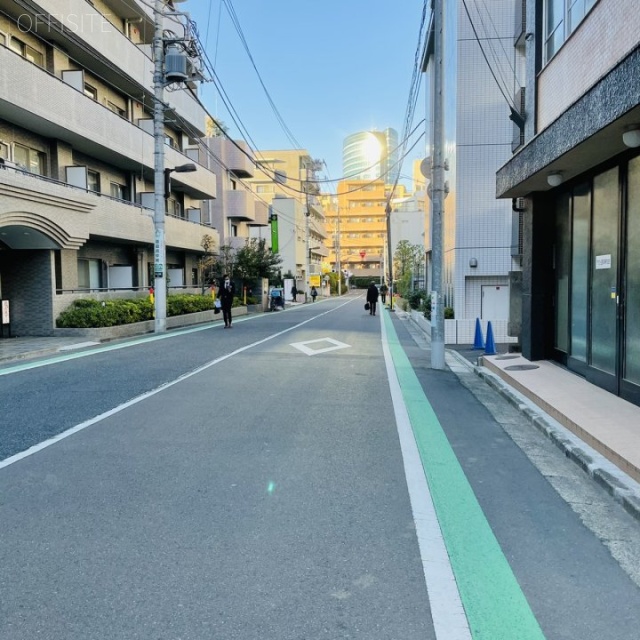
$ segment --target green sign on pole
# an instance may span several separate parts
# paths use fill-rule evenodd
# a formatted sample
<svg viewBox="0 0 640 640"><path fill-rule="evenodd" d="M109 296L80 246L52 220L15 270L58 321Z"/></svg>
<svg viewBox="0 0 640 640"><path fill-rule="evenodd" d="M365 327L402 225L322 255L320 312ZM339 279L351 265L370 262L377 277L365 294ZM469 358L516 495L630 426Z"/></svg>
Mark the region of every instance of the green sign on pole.
<svg viewBox="0 0 640 640"><path fill-rule="evenodd" d="M270 219L271 225L271 247L272 253L279 253L278 230L278 220L276 214L272 214Z"/></svg>

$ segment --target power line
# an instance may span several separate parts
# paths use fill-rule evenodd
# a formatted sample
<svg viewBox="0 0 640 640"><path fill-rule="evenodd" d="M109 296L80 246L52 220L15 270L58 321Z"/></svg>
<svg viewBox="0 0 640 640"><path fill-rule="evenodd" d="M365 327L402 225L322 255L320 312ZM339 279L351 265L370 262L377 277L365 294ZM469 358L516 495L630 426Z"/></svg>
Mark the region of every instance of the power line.
<svg viewBox="0 0 640 640"><path fill-rule="evenodd" d="M480 48L482 55L497 86L500 92L512 111L520 112L518 108L513 101L507 96L496 75L490 63L478 34L467 5L466 0L462 0L463 5L468 18L476 40Z"/></svg>

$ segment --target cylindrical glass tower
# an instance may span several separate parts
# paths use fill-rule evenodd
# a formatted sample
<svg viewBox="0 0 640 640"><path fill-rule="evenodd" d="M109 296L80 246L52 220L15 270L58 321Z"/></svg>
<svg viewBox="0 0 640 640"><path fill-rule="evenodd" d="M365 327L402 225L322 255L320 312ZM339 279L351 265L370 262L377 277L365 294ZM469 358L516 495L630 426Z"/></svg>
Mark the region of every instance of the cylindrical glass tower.
<svg viewBox="0 0 640 640"><path fill-rule="evenodd" d="M398 154L398 133L393 129L389 128L382 132L374 131L365 131L352 134L343 141L343 175L347 179L374 180L382 177L387 184L395 182L399 169L397 164Z"/></svg>

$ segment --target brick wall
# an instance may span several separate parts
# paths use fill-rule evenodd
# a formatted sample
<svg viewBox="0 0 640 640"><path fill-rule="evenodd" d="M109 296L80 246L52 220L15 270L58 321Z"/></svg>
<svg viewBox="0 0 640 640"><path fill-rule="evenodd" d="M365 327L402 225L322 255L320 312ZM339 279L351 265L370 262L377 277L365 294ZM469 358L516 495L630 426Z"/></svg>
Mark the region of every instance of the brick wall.
<svg viewBox="0 0 640 640"><path fill-rule="evenodd" d="M54 269L53 252L49 250L20 251L4 252L0 257L0 270L2 274L2 296L11 302L11 331L13 336L53 336L54 325L52 307L54 284Z"/></svg>

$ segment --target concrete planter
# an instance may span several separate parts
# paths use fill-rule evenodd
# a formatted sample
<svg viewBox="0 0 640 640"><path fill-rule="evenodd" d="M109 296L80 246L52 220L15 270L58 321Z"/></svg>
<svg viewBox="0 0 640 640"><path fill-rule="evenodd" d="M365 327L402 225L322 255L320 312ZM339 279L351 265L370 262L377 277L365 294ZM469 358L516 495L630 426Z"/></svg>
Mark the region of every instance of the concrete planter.
<svg viewBox="0 0 640 640"><path fill-rule="evenodd" d="M56 328L53 335L57 337L81 337L91 340L104 341L144 334L154 332L154 320L148 321L110 327L94 328ZM222 320L222 314L214 314L213 310L199 312L170 317L166 321L167 329L191 326L215 321ZM247 315L247 306L233 308L233 317Z"/></svg>
<svg viewBox="0 0 640 640"><path fill-rule="evenodd" d="M474 341L476 321L466 319L462 320L450 319L445 319L445 344L473 345ZM495 342L503 344L516 344L518 339L508 335L507 330L508 321L504 320L492 321L492 328ZM431 335L431 322L425 318L423 314L415 309L410 312L411 319L419 328L429 335ZM482 319L481 323L483 334L486 336L488 322Z"/></svg>

